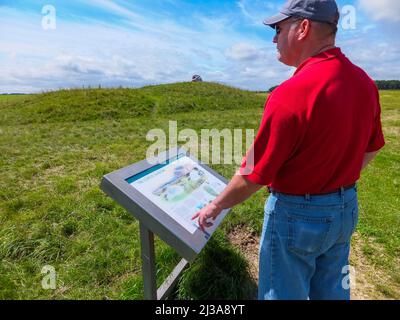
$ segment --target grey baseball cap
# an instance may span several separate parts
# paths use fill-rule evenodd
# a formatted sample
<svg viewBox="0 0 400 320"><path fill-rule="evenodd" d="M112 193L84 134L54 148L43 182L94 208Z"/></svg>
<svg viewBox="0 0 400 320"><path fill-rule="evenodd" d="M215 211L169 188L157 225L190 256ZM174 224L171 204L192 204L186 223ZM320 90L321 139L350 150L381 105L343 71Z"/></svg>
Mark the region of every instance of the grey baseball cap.
<svg viewBox="0 0 400 320"><path fill-rule="evenodd" d="M267 18L263 23L275 29L276 24L291 17L296 17L308 19L317 21L322 22L326 22L330 23L337 24L339 20L339 12L337 4L335 0L288 0L280 11L280 13L274 16Z"/></svg>

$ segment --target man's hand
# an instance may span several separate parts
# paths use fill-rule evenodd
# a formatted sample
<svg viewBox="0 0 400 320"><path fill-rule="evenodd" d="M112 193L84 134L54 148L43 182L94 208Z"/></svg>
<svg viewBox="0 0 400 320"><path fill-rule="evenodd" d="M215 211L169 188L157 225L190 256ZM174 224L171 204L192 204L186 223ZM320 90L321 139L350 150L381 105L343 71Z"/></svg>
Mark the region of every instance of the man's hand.
<svg viewBox="0 0 400 320"><path fill-rule="evenodd" d="M211 218L214 222L218 216L223 210L224 209L212 202L209 204L203 208L192 217L192 220L198 218L198 221L200 228L203 232L205 231L205 227L209 228L214 224L206 220Z"/></svg>
<svg viewBox="0 0 400 320"><path fill-rule="evenodd" d="M243 202L253 194L263 187L263 186L251 182L247 180L238 172L232 179L222 193L216 198L208 205L195 214L192 218L192 220L199 218L199 225L203 233L205 227L210 227L214 224L206 220L212 218L213 222L217 217L224 209L231 208L238 204Z"/></svg>

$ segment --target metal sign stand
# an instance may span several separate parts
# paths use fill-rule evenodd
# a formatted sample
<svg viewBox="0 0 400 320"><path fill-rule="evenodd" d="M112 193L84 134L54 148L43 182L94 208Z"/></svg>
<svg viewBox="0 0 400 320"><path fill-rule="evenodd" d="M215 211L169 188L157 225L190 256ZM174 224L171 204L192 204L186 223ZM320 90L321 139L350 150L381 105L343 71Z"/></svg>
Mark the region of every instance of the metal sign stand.
<svg viewBox="0 0 400 320"><path fill-rule="evenodd" d="M143 280L144 286L144 298L147 300L165 300L171 292L177 283L182 272L188 264L188 260L182 259L158 290L157 288L156 279L155 250L154 245L154 235L144 224L140 222L141 251Z"/></svg>
<svg viewBox="0 0 400 320"><path fill-rule="evenodd" d="M139 221L140 226L142 270L144 289L144 298L148 300L159 300L168 299L182 272L189 263L193 262L204 247L214 231L228 213L229 209L223 211L216 220L209 235L197 230L193 233L180 224L171 214L163 210L145 195L149 192L142 193L136 184L138 180L150 174L168 174L161 170L169 163L173 169L175 160L177 165L181 162L201 171L204 176L215 184L218 190L223 188L229 183L226 179L191 156L185 149L173 148L150 159L146 159L118 170L104 176L101 182L101 189L109 196L121 205ZM174 249L183 258L161 286L157 289L154 239L154 234Z"/></svg>

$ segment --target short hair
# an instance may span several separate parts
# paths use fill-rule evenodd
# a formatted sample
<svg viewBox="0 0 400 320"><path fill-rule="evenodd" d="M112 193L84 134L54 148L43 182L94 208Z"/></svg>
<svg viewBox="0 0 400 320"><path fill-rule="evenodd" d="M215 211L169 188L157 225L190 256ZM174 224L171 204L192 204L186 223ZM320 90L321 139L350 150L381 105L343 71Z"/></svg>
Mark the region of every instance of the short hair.
<svg viewBox="0 0 400 320"><path fill-rule="evenodd" d="M320 29L324 36L336 36L338 31L338 24L334 23L324 22L316 21L312 21L315 23L319 26L319 30Z"/></svg>
<svg viewBox="0 0 400 320"><path fill-rule="evenodd" d="M332 35L332 36L337 34L338 30L338 25L334 23L324 23L326 24L330 27L327 29L330 29L330 35Z"/></svg>
<svg viewBox="0 0 400 320"><path fill-rule="evenodd" d="M320 21L309 19L311 22L318 25L320 30L322 30L327 34L323 34L323 36L327 37L336 36L338 31L338 28L339 14L338 14L335 20L335 22L328 22ZM303 20L309 18L306 18L298 16L293 16L290 18L294 18L294 21Z"/></svg>
<svg viewBox="0 0 400 320"><path fill-rule="evenodd" d="M319 23L324 24L328 26L327 31L329 31L328 37L329 36L336 36L338 31L338 26L340 18L340 14L338 11L335 17L334 22L321 22Z"/></svg>

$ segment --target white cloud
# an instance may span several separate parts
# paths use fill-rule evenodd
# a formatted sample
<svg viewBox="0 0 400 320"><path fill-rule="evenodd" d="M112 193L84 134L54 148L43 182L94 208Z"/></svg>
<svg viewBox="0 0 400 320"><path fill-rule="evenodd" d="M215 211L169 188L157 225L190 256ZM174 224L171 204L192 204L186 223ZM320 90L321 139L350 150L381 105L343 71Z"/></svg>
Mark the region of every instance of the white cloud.
<svg viewBox="0 0 400 320"><path fill-rule="evenodd" d="M140 15L137 14L131 10L128 9L117 4L110 0L85 0L85 3L89 5L102 8L117 15L123 16L130 19L137 20L135 19L140 19Z"/></svg>
<svg viewBox="0 0 400 320"><path fill-rule="evenodd" d="M246 4L244 0L240 0L237 4L244 16L250 20L254 23L258 23L259 22L258 19L248 12L247 7L246 9Z"/></svg>
<svg viewBox="0 0 400 320"><path fill-rule="evenodd" d="M259 58L263 55L262 50L255 47L255 46L248 43L239 43L229 48L225 51L225 56L229 59L240 61L247 61L254 60Z"/></svg>
<svg viewBox="0 0 400 320"><path fill-rule="evenodd" d="M253 26L264 27L263 22L267 16L272 14L276 14L278 9L276 4L271 3L273 2L268 2L257 0L251 0L253 1L245 0L240 0L236 3L239 8L243 16L249 21L250 21Z"/></svg>
<svg viewBox="0 0 400 320"><path fill-rule="evenodd" d="M160 34L136 32L114 26L105 26L93 24L83 24L63 21L58 23L57 31L44 31L36 21L26 16L22 19L15 20L13 16L14 12L10 12L10 19L2 17L2 44L0 51L4 58L0 62L2 70L0 77L0 90L15 85L15 91L27 91L34 87L36 91L70 86L79 87L83 85L114 85L139 86L149 83L157 83L190 79L190 72L186 73L190 68L190 60L184 48L177 48L174 41L164 40Z"/></svg>
<svg viewBox="0 0 400 320"><path fill-rule="evenodd" d="M194 14L193 17L196 20L200 22L204 30L208 30L214 32L221 32L229 28L231 23L229 18L212 18L208 17L198 14Z"/></svg>
<svg viewBox="0 0 400 320"><path fill-rule="evenodd" d="M365 25L362 29L362 32L365 33L366 33L375 29L376 29L377 26L374 24L367 24L369 25Z"/></svg>
<svg viewBox="0 0 400 320"><path fill-rule="evenodd" d="M398 62L400 49L400 42L396 40L389 43L384 41L376 41L372 47L369 42L362 38L355 40L351 40L341 43L345 54L354 63L360 67L366 72L375 80L381 80L398 79L400 72L400 66Z"/></svg>
<svg viewBox="0 0 400 320"><path fill-rule="evenodd" d="M359 7L372 17L375 20L385 20L391 22L400 22L400 0L358 0Z"/></svg>
<svg viewBox="0 0 400 320"><path fill-rule="evenodd" d="M265 90L274 85L278 85L279 84L293 75L294 69L286 66L277 61L275 46L271 43L265 44L267 43L261 42L240 42L228 48L225 52L225 56L232 61L230 67L229 74L236 75L230 80L234 85L245 88L248 87L259 90Z"/></svg>
<svg viewBox="0 0 400 320"><path fill-rule="evenodd" d="M124 27L86 19L74 22L59 19L56 30L44 31L37 16L19 12L8 8L0 8L1 31L2 35L0 51L0 66L2 70L0 74L0 92L11 91L30 92L68 87L97 86L140 86L151 84L184 81L189 81L193 73L200 73L206 81L218 81L248 89L265 89L274 84L283 80L281 72L268 73L262 71L268 62L264 41L236 31L230 23L232 17L225 16L214 19L196 14L192 18L199 22L191 28L179 25L175 21L138 17L136 13L112 6L109 1L97 1L91 5L99 5L129 19L124 22ZM257 77L257 67L260 71Z"/></svg>
<svg viewBox="0 0 400 320"><path fill-rule="evenodd" d="M293 74L293 69L279 63L276 58L275 48L270 39L261 39L254 33L245 32L235 29L235 20L228 14L214 18L196 13L190 17L191 24L182 25L173 20L169 20L164 16L142 15L131 6L127 9L111 1L102 0L86 1L120 16L123 21L122 25L110 25L105 22L86 19L71 21L59 19L56 30L44 31L41 26L40 15L31 15L0 6L1 43L0 50L0 92L16 91L29 92L67 87L96 86L137 86L190 80L192 75L198 73L207 81L216 81L247 89L264 90L285 80ZM380 79L395 78L395 73L400 74L397 61L400 44L390 38L379 38L380 44L371 45L371 32L378 32L369 24L355 34L348 32L342 42L343 51L350 54L351 59L362 67L375 78ZM247 0L241 0L241 17L246 12L255 19L247 21L259 21L276 11L271 4L256 0L254 5ZM383 45L384 41L391 45ZM382 24L375 23L379 28Z"/></svg>

